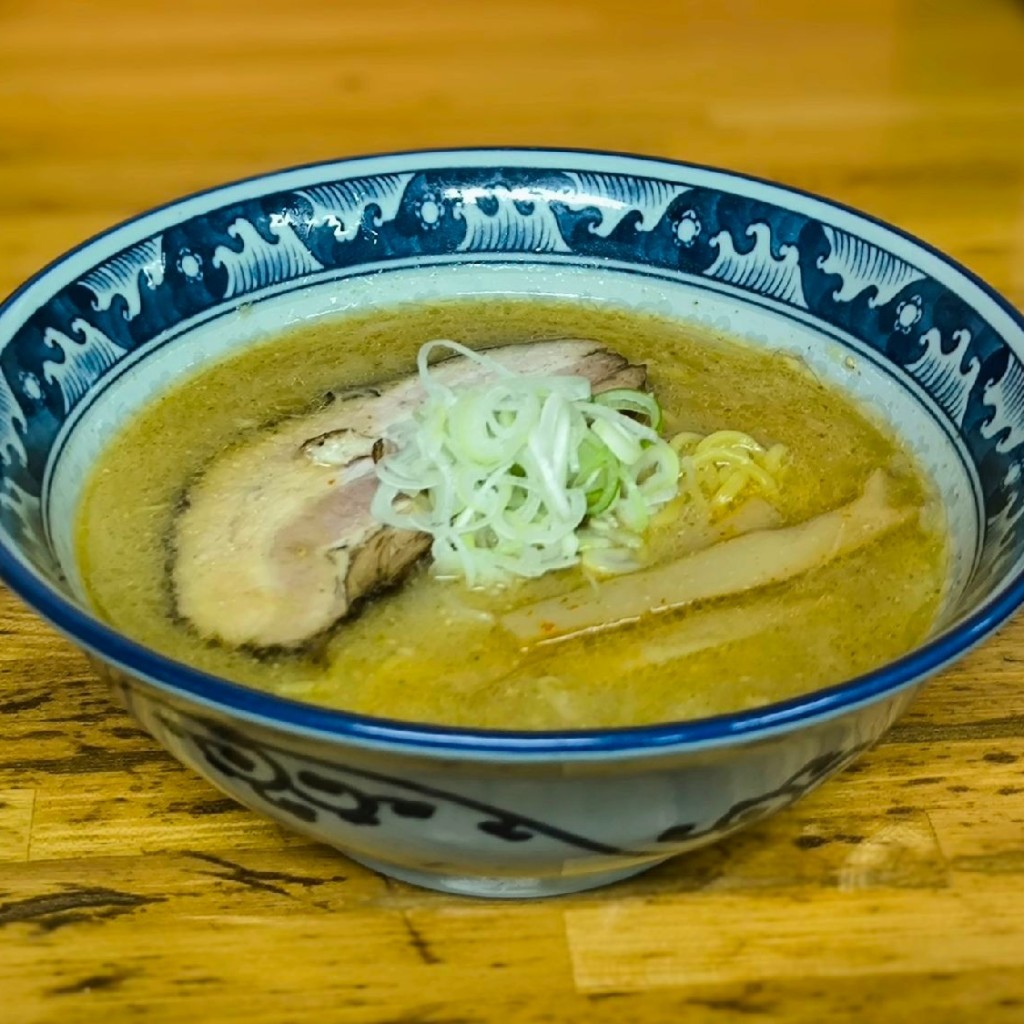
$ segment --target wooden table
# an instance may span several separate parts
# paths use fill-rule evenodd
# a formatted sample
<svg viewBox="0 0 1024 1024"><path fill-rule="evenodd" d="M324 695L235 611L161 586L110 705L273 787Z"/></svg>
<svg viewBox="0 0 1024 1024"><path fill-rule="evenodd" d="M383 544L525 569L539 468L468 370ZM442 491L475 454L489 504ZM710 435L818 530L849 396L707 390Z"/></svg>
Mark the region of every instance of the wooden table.
<svg viewBox="0 0 1024 1024"><path fill-rule="evenodd" d="M452 899L387 881L244 811L172 761L114 705L81 656L6 593L0 594L0 1022L204 1021L276 1024L305 1020L439 1024L490 1022L827 1021L1024 1022L1024 619L939 679L879 749L807 801L733 840L606 891L544 902L504 904ZM1012 0L738 0L723 4L668 0L522 0L513 6L459 2L216 3L10 2L0 4L0 291L6 292L56 254L110 223L189 190L289 164L364 152L466 143L566 145L639 151L727 166L819 191L895 222L948 251L1024 305L1024 6Z"/></svg>

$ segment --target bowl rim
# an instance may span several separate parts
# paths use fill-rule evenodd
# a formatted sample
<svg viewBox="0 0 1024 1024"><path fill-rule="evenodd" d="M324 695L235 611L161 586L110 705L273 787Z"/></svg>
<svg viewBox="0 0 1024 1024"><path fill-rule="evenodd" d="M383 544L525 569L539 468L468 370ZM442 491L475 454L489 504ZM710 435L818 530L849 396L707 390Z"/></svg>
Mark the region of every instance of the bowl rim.
<svg viewBox="0 0 1024 1024"><path fill-rule="evenodd" d="M598 759L638 757L671 750L707 749L765 738L846 715L910 688L960 658L1005 622L1024 600L1024 568L1019 568L996 596L981 602L975 611L944 632L890 662L838 684L783 701L735 713L631 727L538 731L479 729L428 724L364 715L297 701L226 680L165 656L126 636L64 597L20 561L0 538L0 580L32 608L75 643L149 687L196 702L214 713L321 739L350 742L360 746L477 760ZM970 282L1024 334L1024 315L968 267L906 230L837 200L753 174L677 159L602 149L529 146L465 146L387 151L305 163L264 172L187 193L126 218L61 253L0 301L0 319L32 287L80 252L145 219L200 198L297 172L403 157L490 156L495 161L481 166L496 166L501 154L537 154L608 158L713 174L813 201L889 232L934 258Z"/></svg>

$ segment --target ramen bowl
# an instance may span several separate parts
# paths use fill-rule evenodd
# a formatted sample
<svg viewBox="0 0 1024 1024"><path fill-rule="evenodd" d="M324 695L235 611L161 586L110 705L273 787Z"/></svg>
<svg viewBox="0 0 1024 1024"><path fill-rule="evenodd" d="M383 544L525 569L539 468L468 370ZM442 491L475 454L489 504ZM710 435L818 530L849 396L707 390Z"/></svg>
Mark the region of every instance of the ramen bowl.
<svg viewBox="0 0 1024 1024"><path fill-rule="evenodd" d="M283 171L194 195L120 225L59 259L11 296L0 310L0 575L28 604L86 652L145 728L178 758L239 802L393 877L451 892L494 897L540 896L598 887L728 835L792 803L847 765L881 737L929 677L998 627L1023 599L1024 326L1018 313L963 267L895 229L821 198L735 174L677 163L599 153L528 150L459 150L355 159ZM422 300L485 295L552 296L617 304L714 328L756 344L791 352L896 429L931 475L947 510L951 553L946 603L933 638L896 661L840 685L742 713L633 728L543 732L456 729L344 713L246 688L172 661L113 629L90 611L75 553L74 522L87 473L118 426L185 374L310 318Z"/></svg>

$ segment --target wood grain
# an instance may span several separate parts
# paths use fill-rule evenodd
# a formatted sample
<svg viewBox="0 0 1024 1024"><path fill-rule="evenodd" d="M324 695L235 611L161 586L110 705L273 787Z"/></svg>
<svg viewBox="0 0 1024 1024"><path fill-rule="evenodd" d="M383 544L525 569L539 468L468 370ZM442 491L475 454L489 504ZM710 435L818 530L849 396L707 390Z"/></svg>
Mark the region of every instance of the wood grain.
<svg viewBox="0 0 1024 1024"><path fill-rule="evenodd" d="M242 809L172 762L110 699L81 656L5 592L0 597L0 1019L6 1024L142 1020L283 1023L310 1019L431 1024L579 1021L847 1021L1024 1021L1024 622L1018 620L935 682L877 750L810 798L760 827L610 890L544 902L511 905L453 899L389 882ZM1024 305L1024 6L1014 0L864 0L856 3L563 0L496 7L465 2L294 5L181 0L175 5L0 1L0 292L6 292L69 246L146 206L238 176L332 156L427 146L503 143L626 149L731 167L819 191L899 224L944 249Z"/></svg>

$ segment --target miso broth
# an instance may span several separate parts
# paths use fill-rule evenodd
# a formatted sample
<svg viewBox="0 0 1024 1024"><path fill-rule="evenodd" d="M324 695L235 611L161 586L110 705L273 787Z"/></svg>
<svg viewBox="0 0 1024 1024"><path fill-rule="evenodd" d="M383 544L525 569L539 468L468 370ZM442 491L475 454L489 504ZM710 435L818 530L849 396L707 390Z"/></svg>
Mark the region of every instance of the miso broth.
<svg viewBox="0 0 1024 1024"><path fill-rule="evenodd" d="M755 707L834 684L893 659L926 638L942 601L947 559L943 518L929 481L897 439L791 357L756 349L687 324L596 304L491 298L409 306L311 323L198 372L140 412L104 451L84 492L76 535L81 573L97 613L134 639L197 668L285 696L366 714L459 726L526 729L612 727L697 717ZM421 343L447 337L475 348L568 337L593 339L648 369L648 382L673 429L745 431L764 443L786 445L790 457L776 505L782 527L804 522L856 499L875 470L886 470L896 500L914 512L879 540L795 578L595 633L524 648L499 623L504 611L585 587L599 604L605 583L587 581L577 567L485 592L434 577L424 559L403 584L362 604L357 613L296 651L238 649L205 639L176 613L168 568L176 516L191 482L225 449L283 419L315 407L329 393L410 373ZM677 535L668 527L651 538L655 564L667 564L684 553Z"/></svg>

